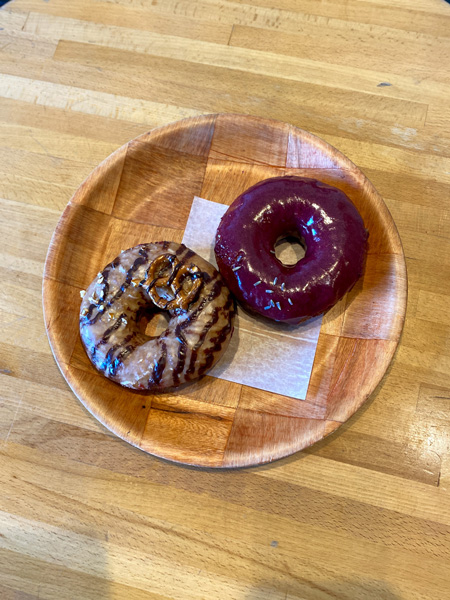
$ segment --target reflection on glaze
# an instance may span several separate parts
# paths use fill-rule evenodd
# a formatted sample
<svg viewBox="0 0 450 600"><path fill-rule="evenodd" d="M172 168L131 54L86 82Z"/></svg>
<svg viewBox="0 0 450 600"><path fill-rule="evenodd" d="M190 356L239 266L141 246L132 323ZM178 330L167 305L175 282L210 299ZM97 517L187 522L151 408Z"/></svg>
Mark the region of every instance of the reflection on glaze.
<svg viewBox="0 0 450 600"><path fill-rule="evenodd" d="M219 268L229 287L245 308L277 321L297 323L322 313L330 308L351 289L363 272L368 233L356 208L342 191L313 179L289 176L268 179L253 186L236 199L222 218L216 236L215 253ZM294 265L284 265L275 257L274 246L279 237L297 236L304 239L306 247L305 257Z"/></svg>

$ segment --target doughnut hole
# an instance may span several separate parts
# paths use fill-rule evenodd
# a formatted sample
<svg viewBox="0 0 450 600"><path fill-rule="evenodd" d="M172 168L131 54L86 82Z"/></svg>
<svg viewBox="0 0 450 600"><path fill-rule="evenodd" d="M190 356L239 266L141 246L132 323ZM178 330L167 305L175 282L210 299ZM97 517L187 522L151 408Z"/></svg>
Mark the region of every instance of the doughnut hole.
<svg viewBox="0 0 450 600"><path fill-rule="evenodd" d="M291 267L295 265L304 258L307 249L305 241L302 236L296 233L292 233L292 234L280 236L275 243L274 250L276 258L285 266Z"/></svg>
<svg viewBox="0 0 450 600"><path fill-rule="evenodd" d="M159 337L167 328L171 317L167 311L148 309L149 310L142 310L138 317L139 332L149 338Z"/></svg>

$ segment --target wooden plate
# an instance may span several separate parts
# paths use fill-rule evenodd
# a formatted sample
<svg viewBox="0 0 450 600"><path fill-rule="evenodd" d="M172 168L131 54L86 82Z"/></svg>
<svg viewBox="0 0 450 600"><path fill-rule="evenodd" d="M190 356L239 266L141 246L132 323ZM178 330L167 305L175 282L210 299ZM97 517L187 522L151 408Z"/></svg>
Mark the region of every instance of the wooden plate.
<svg viewBox="0 0 450 600"><path fill-rule="evenodd" d="M104 425L121 438L147 452L171 460L204 467L234 467L260 464L283 457L305 448L336 429L360 407L382 379L397 347L404 320L407 288L404 255L396 227L383 200L360 170L340 152L311 134L284 123L244 115L221 114L187 119L146 133L117 150L92 172L70 200L53 235L45 266L43 294L46 327L54 356L68 383L85 407ZM207 376L178 393L144 395L124 389L96 373L82 348L78 326L80 290L86 288L100 269L124 249L142 242L165 240L181 241L194 195L229 204L244 190L262 179L283 174L297 174L316 178L342 189L357 206L370 233L365 277L323 320L306 401L300 401Z"/></svg>

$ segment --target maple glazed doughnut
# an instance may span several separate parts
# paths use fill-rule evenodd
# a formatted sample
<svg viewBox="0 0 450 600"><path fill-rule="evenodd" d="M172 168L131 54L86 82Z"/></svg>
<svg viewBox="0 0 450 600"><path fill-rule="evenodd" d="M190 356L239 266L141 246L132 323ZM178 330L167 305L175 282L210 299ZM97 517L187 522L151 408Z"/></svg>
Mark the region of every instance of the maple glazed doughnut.
<svg viewBox="0 0 450 600"><path fill-rule="evenodd" d="M217 362L225 350L232 334L234 311L234 301L220 274L213 266L185 246L171 242L158 242L139 245L124 251L101 271L85 292L80 309L80 331L82 341L88 356L95 367L108 378L126 387L141 390L163 390L173 388L201 376ZM159 311L167 311L170 319L166 330L157 337L147 336L140 327L141 318Z"/></svg>
<svg viewBox="0 0 450 600"><path fill-rule="evenodd" d="M251 187L235 200L222 218L216 234L215 254L219 269L230 289L244 308L274 320L295 324L325 312L350 290L363 272L368 233L356 208L342 191L314 179L290 176L267 179ZM306 248L305 256L294 265L285 265L275 256L276 241L292 236L297 237Z"/></svg>

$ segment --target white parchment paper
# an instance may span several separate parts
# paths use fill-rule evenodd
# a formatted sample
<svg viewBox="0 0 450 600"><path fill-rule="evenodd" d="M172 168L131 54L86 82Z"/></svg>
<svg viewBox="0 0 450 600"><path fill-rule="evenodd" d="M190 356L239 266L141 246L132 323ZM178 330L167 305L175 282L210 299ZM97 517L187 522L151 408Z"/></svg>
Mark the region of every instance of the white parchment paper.
<svg viewBox="0 0 450 600"><path fill-rule="evenodd" d="M322 319L318 317L296 326L267 322L251 316L238 307L238 313L235 323L235 329L228 349L219 362L208 374L212 376L302 400L305 399L315 355ZM191 209L183 239L184 244L217 267L214 254L214 243L216 231L221 218L228 206L195 197Z"/></svg>

